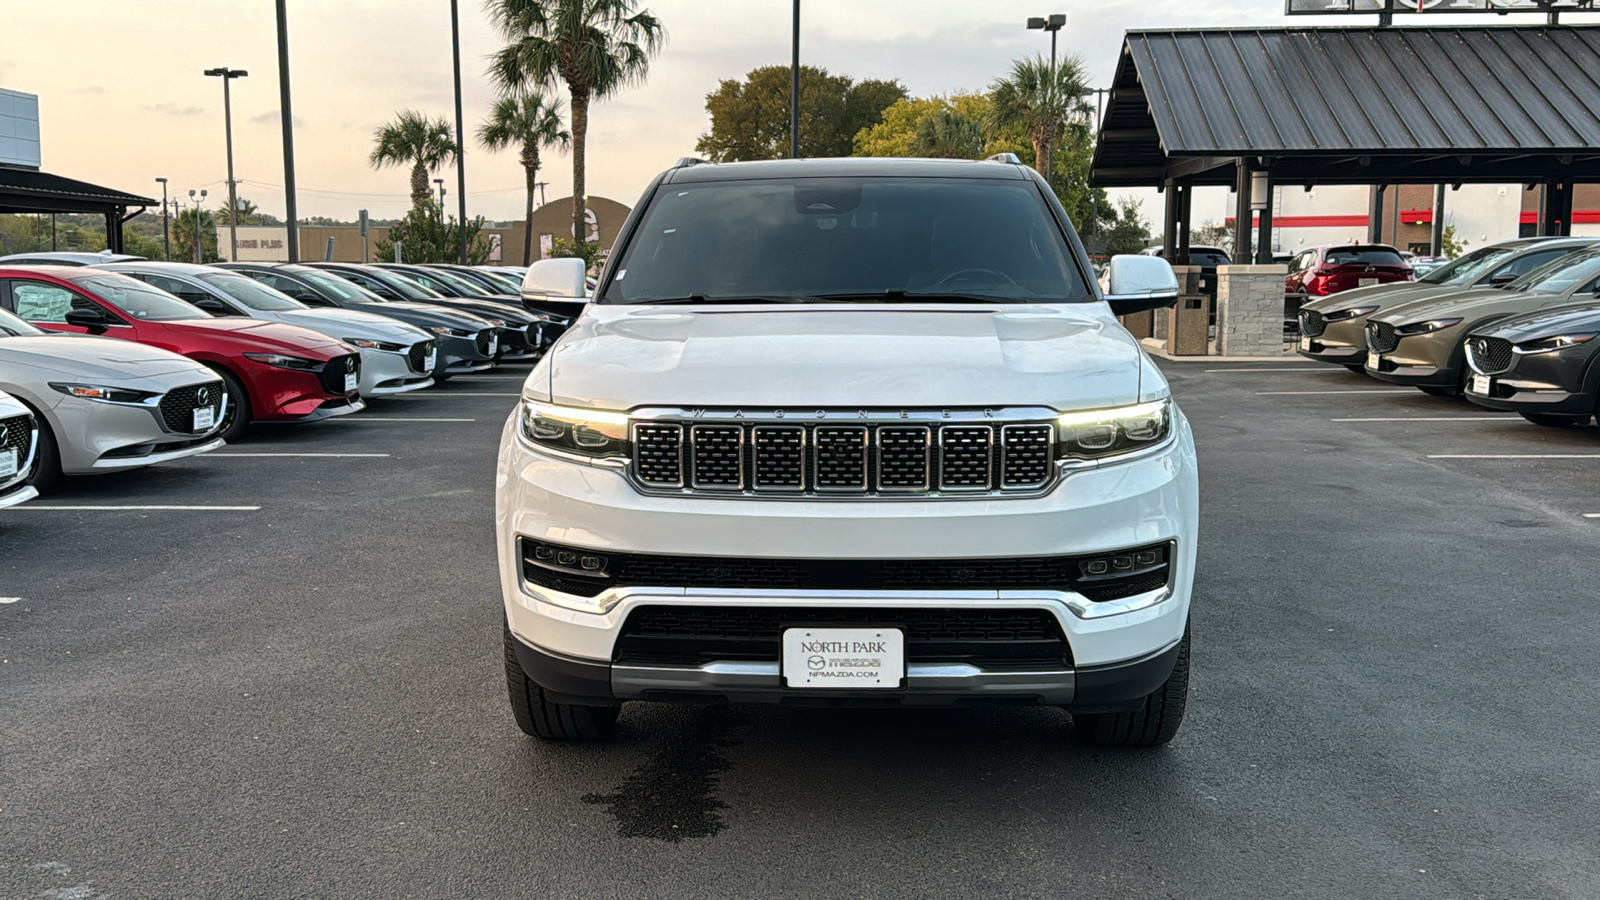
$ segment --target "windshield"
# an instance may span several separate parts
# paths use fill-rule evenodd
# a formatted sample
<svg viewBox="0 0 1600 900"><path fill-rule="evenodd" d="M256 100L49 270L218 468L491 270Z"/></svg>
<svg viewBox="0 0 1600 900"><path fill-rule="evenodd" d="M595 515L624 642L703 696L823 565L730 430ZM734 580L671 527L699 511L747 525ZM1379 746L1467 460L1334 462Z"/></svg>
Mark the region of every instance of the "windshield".
<svg viewBox="0 0 1600 900"><path fill-rule="evenodd" d="M382 303L387 301L383 298L352 282L337 276L315 270L295 271L295 276L314 286L327 295L346 301L362 303Z"/></svg>
<svg viewBox="0 0 1600 900"><path fill-rule="evenodd" d="M1561 294L1600 274L1600 251L1587 250L1565 256L1530 272L1509 285L1507 289L1524 291L1540 294Z"/></svg>
<svg viewBox="0 0 1600 900"><path fill-rule="evenodd" d="M1476 283L1478 279L1507 257L1518 251L1514 248L1498 247L1485 247L1471 252L1457 259L1432 270L1426 275L1418 279L1419 283L1439 285L1468 285Z"/></svg>
<svg viewBox="0 0 1600 900"><path fill-rule="evenodd" d="M232 273L219 272L198 275L199 280L215 287L239 303L251 309L261 311L282 311L306 309L305 305L274 289L252 279Z"/></svg>
<svg viewBox="0 0 1600 900"><path fill-rule="evenodd" d="M1340 247L1327 250L1324 256L1325 264L1330 266L1349 265L1357 265L1403 266L1407 264L1397 251L1386 247Z"/></svg>
<svg viewBox="0 0 1600 900"><path fill-rule="evenodd" d="M407 300L416 301L426 301L440 299L442 295L418 284L409 277L378 269L361 272L366 276L387 286Z"/></svg>
<svg viewBox="0 0 1600 900"><path fill-rule="evenodd" d="M488 289L472 280L456 273L434 268L426 268L415 276L422 279L422 285L432 288L430 281L435 281L447 285L464 296L483 295Z"/></svg>
<svg viewBox="0 0 1600 900"><path fill-rule="evenodd" d="M654 197L627 245L599 302L624 304L693 297L699 299L775 298L791 301L897 299L937 295L980 302L1086 302L1097 299L1070 259L1069 246L1032 181L879 177L839 177L665 185Z"/></svg>
<svg viewBox="0 0 1600 900"><path fill-rule="evenodd" d="M0 307L0 336L41 335L45 332L4 309Z"/></svg>
<svg viewBox="0 0 1600 900"><path fill-rule="evenodd" d="M114 306L133 318L146 321L171 321L210 318L210 314L166 292L130 277L117 274L106 274L75 280L75 284Z"/></svg>

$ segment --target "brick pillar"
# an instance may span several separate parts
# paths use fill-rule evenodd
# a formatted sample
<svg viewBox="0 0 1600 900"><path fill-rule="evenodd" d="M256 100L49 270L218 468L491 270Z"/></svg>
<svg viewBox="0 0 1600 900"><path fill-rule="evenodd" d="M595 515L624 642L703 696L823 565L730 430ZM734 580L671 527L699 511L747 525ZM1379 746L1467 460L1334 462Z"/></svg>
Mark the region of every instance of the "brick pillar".
<svg viewBox="0 0 1600 900"><path fill-rule="evenodd" d="M1217 322L1218 354L1226 356L1283 356L1284 281L1287 270L1284 265L1231 265L1218 268Z"/></svg>

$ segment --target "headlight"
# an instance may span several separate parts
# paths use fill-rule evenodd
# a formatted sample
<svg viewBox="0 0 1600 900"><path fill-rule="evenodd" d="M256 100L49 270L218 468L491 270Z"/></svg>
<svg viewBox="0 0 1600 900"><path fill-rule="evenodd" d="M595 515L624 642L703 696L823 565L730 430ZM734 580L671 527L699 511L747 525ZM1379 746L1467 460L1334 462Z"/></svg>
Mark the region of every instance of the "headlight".
<svg viewBox="0 0 1600 900"><path fill-rule="evenodd" d="M1058 458L1099 459L1123 454L1160 443L1171 433L1171 399L1164 398L1157 401L1117 408L1071 412L1058 416Z"/></svg>
<svg viewBox="0 0 1600 900"><path fill-rule="evenodd" d="M408 349L405 345L375 340L351 338L340 338L344 342L359 348L395 352L399 352Z"/></svg>
<svg viewBox="0 0 1600 900"><path fill-rule="evenodd" d="M1411 336L1431 333L1460 324L1463 320L1461 317L1433 320L1412 323L1395 327L1396 334L1403 336Z"/></svg>
<svg viewBox="0 0 1600 900"><path fill-rule="evenodd" d="M1573 346L1589 342L1597 336L1593 333L1581 334L1561 335L1538 339L1515 345L1512 350L1519 354L1530 354L1557 351Z"/></svg>
<svg viewBox="0 0 1600 900"><path fill-rule="evenodd" d="M627 456L628 417L622 413L563 407L525 399L520 406L519 425L523 437L534 445L594 458L617 458Z"/></svg>
<svg viewBox="0 0 1600 900"><path fill-rule="evenodd" d="M1323 314L1324 321L1341 321L1369 315L1381 308L1374 305L1331 311Z"/></svg>
<svg viewBox="0 0 1600 900"><path fill-rule="evenodd" d="M322 365L324 361L295 357L282 354L264 353L246 353L242 355L254 361L275 367L299 370L314 370Z"/></svg>
<svg viewBox="0 0 1600 900"><path fill-rule="evenodd" d="M161 394L152 392L98 385L50 382L50 387L64 394L86 400L123 405L152 406L158 404Z"/></svg>

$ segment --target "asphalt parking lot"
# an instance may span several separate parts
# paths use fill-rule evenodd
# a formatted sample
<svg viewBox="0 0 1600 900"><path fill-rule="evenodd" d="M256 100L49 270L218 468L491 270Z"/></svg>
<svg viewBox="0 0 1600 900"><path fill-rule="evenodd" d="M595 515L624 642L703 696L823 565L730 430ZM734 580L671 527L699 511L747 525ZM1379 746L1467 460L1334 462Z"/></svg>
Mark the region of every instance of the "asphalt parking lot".
<svg viewBox="0 0 1600 900"><path fill-rule="evenodd" d="M1600 795L1596 588L1600 514L1600 428L1558 431L1314 363L1236 363L1162 362L1198 434L1202 467L1202 541L1194 617L1194 683L1185 730L1164 750L1121 754L1072 744L1070 719L1052 710L886 711L628 706L615 745L540 746L515 731L505 700L491 515L495 443L525 368L513 367L372 405L365 414L309 426L265 428L219 453L85 483L0 517L0 897L1024 897L1593 898L1600 883Z"/></svg>

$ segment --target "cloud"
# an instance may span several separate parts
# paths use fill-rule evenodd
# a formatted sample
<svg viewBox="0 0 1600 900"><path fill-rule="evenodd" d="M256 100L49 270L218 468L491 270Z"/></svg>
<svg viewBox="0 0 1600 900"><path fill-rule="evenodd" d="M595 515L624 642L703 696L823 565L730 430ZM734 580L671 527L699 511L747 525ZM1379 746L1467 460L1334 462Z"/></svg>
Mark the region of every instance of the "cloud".
<svg viewBox="0 0 1600 900"><path fill-rule="evenodd" d="M197 106L180 106L169 102L157 104L148 104L144 106L145 110L182 117L187 117L205 114L205 109Z"/></svg>
<svg viewBox="0 0 1600 900"><path fill-rule="evenodd" d="M89 95L104 95L108 93L107 89L101 85L90 85L74 89L74 93Z"/></svg>
<svg viewBox="0 0 1600 900"><path fill-rule="evenodd" d="M276 126L281 123L281 113L279 109L273 109L249 118L248 123L256 125L269 125ZM304 127L305 121L298 115L292 115L293 125L297 128Z"/></svg>

